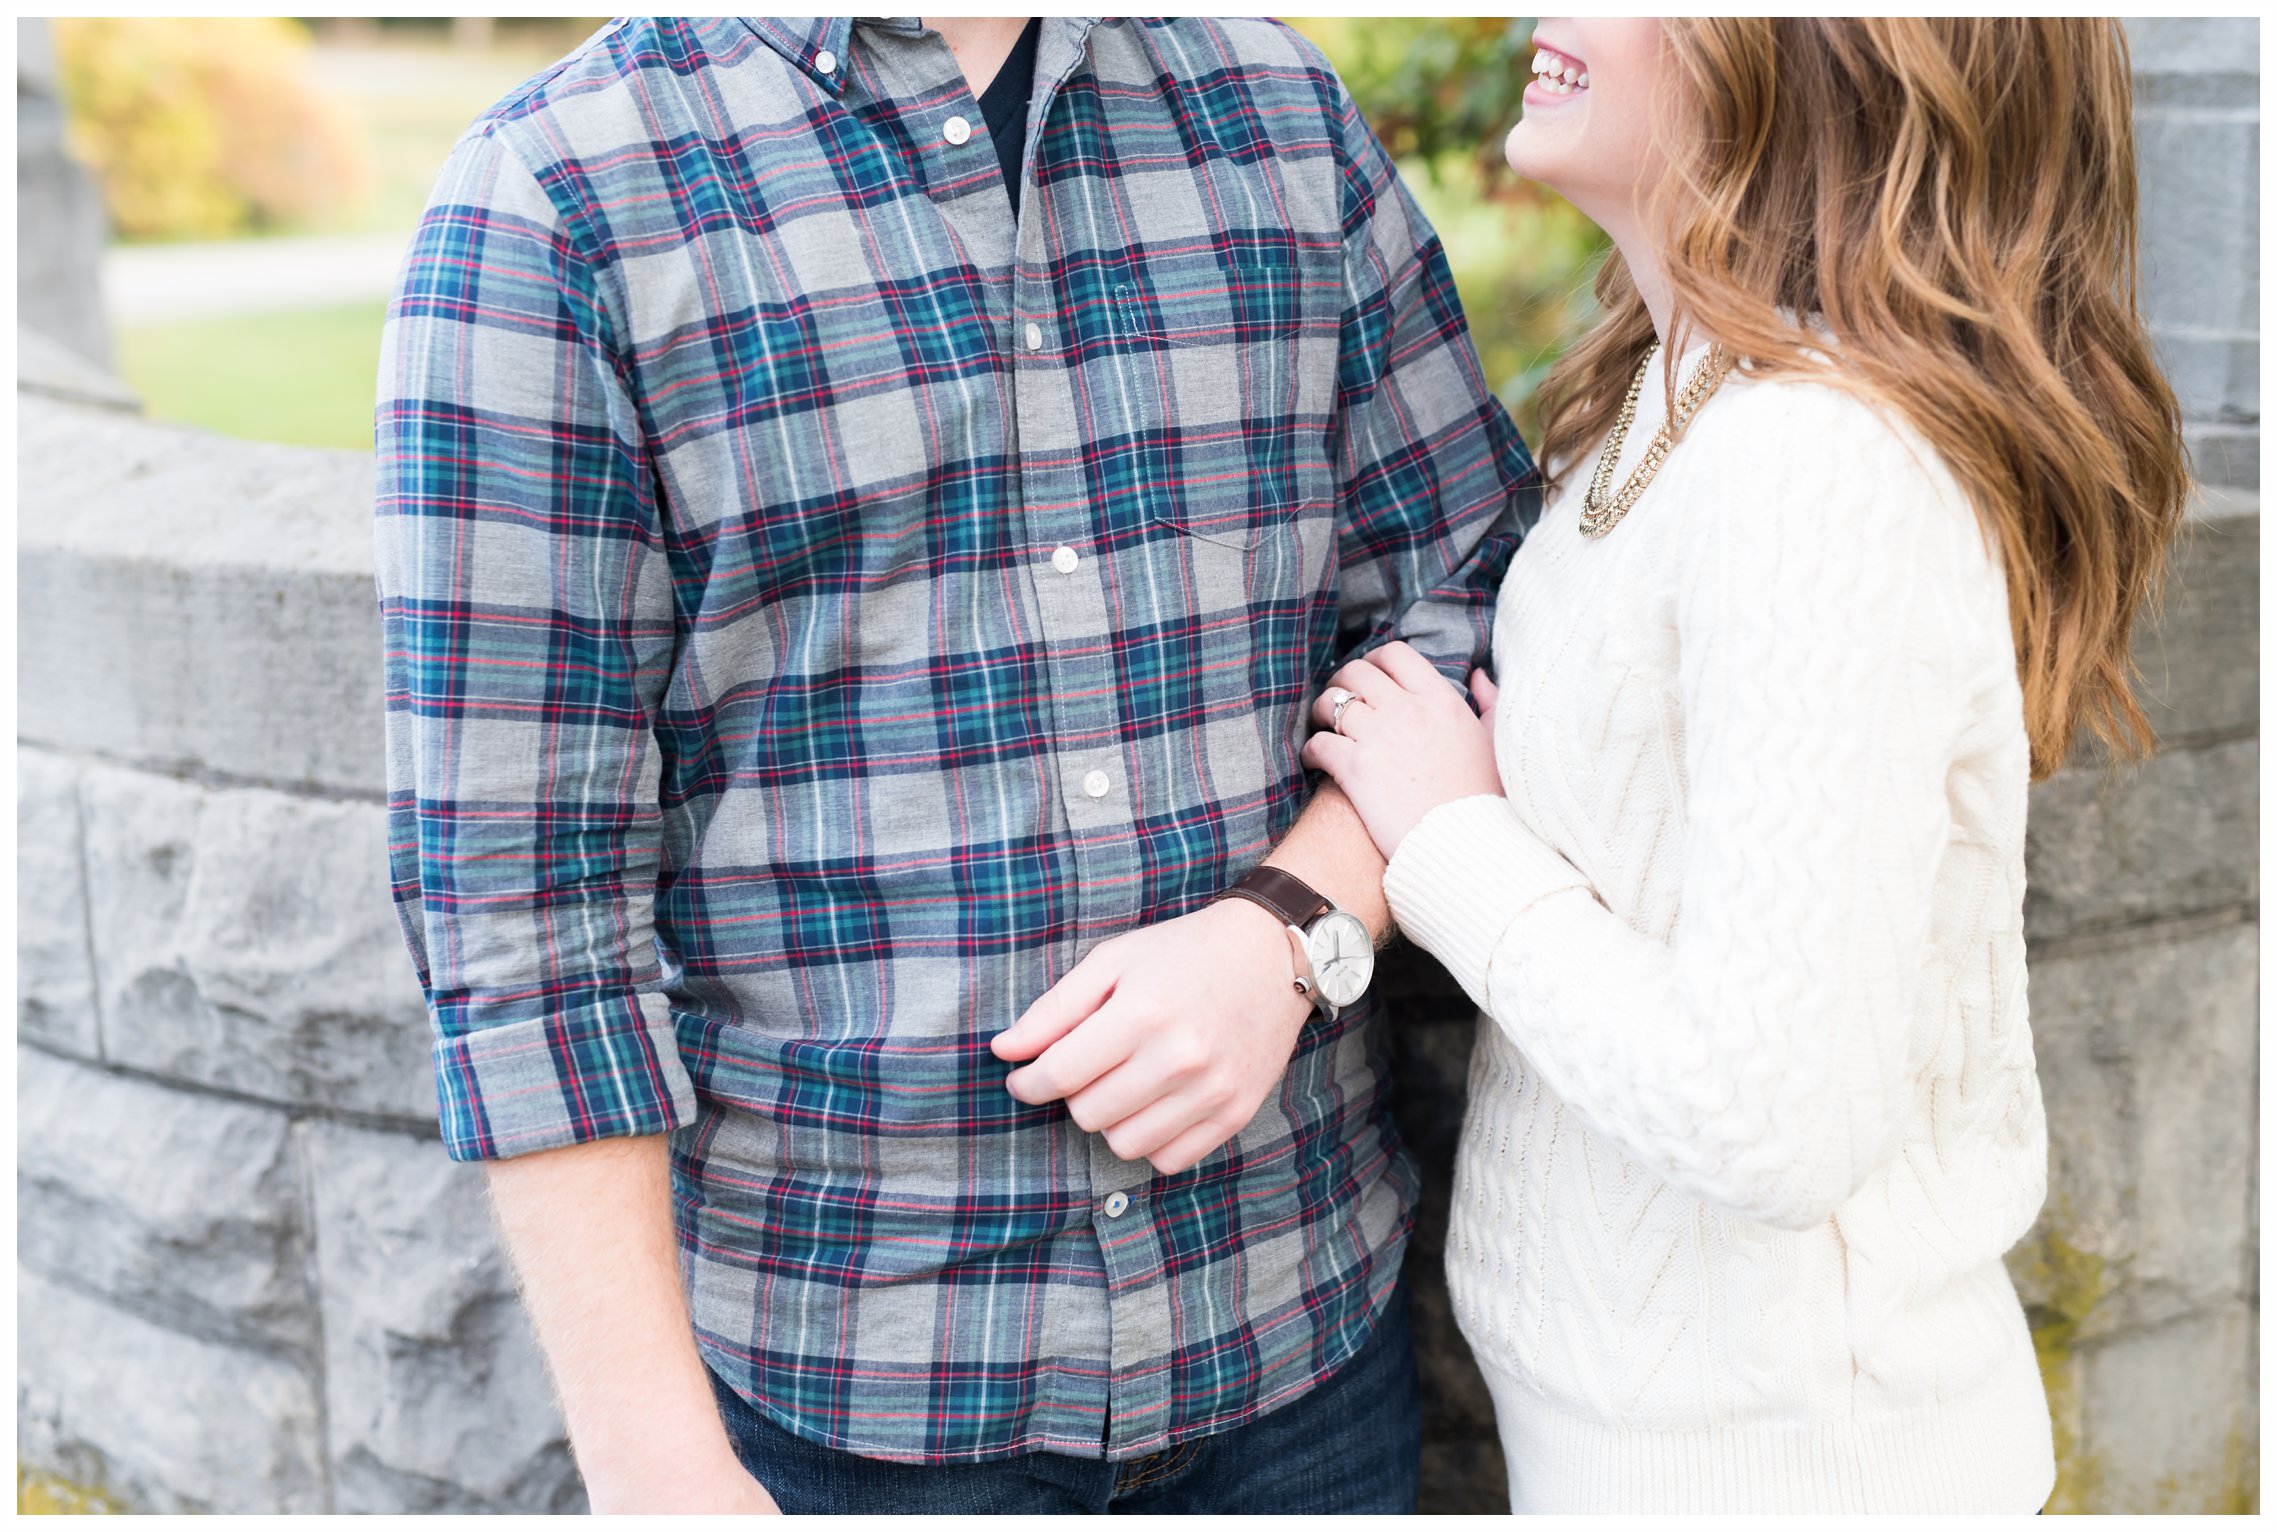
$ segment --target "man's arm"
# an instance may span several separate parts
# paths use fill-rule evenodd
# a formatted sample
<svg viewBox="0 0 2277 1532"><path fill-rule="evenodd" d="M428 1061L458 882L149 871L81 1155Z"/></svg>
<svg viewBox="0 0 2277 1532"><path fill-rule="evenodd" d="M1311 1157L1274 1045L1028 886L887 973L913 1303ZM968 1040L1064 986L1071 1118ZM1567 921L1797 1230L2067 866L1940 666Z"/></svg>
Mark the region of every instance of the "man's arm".
<svg viewBox="0 0 2277 1532"><path fill-rule="evenodd" d="M431 1010L444 1146L453 1159L488 1161L496 1216L557 1387L592 1503L600 1510L766 1510L772 1502L736 1461L695 1349L677 1266L663 1134L691 1118L696 1102L659 986L651 913L660 835L653 725L676 633L656 503L594 276L543 189L486 126L453 151L408 257L386 330L377 415L376 577L386 652L390 871L400 920Z"/></svg>
<svg viewBox="0 0 2277 1532"><path fill-rule="evenodd" d="M1364 922L1379 948L1392 936L1392 920L1382 886L1385 863L1348 796L1335 783L1324 779L1290 830L1265 859L1266 864L1287 871Z"/></svg>
<svg viewBox="0 0 2277 1532"><path fill-rule="evenodd" d="M524 1300L548 1363L582 1477L595 1513L774 1513L775 1502L734 1456L697 1351L677 1269L665 1137L649 1135L592 1142L492 1163L488 1175L496 1221L514 1261Z"/></svg>
<svg viewBox="0 0 2277 1532"><path fill-rule="evenodd" d="M1485 649L1496 587L1519 537L1539 509L1538 478L1507 414L1485 387L1442 250L1391 164L1339 84L1333 106L1344 201L1345 286L1335 424L1339 469L1340 663L1393 637L1405 638L1458 686ZM992 1044L999 1058L1031 1061L1010 1075L1007 1089L1024 1102L1065 1099L1072 1117L1124 1159L1148 1158L1165 1175L1187 1168L1245 1127L1282 1075L1311 1007L1295 990L1291 939L1270 914L1245 900L1227 900L1100 945ZM1322 787L1267 859L1361 918L1381 943L1391 923L1381 892L1382 861L1351 803L1333 785Z"/></svg>

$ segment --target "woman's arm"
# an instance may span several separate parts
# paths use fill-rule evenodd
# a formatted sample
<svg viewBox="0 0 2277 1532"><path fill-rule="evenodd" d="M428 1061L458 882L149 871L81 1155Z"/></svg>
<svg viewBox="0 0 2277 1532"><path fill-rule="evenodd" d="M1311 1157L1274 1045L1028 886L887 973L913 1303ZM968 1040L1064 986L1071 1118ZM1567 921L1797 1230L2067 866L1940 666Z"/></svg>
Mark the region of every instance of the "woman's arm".
<svg viewBox="0 0 2277 1532"><path fill-rule="evenodd" d="M1830 1215L1892 1151L1915 999L1926 982L1934 880L1949 832L1945 783L1968 699L1988 662L1987 581L1998 588L1966 506L1851 400L1790 385L1698 443L1701 493L1661 514L1682 514L1678 607L1686 804L1682 845L1653 853L1682 859L1680 918L1670 942L1644 937L1598 902L1500 797L1473 797L1434 809L1396 849L1386 891L1403 930L1442 959L1563 1101L1641 1165L1711 1202L1775 1225L1804 1228Z"/></svg>

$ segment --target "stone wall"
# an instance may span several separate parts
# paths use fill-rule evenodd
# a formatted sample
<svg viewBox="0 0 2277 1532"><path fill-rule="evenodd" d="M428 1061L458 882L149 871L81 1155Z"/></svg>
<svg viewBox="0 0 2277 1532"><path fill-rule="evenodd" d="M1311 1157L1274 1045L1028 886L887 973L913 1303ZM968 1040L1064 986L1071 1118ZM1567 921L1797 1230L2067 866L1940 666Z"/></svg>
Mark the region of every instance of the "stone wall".
<svg viewBox="0 0 2277 1532"><path fill-rule="evenodd" d="M424 1012L385 888L379 649L369 530L371 464L359 455L241 444L26 393L19 398L19 1448L23 1462L142 1510L264 1511L577 1510L583 1502L535 1349L489 1229L478 1171L446 1161L437 1139Z"/></svg>
<svg viewBox="0 0 2277 1532"><path fill-rule="evenodd" d="M19 1446L22 1463L135 1509L241 1511L577 1510L583 1500L471 1168L448 1163L436 1141L423 1014L384 888L379 643L369 554L370 463L357 455L226 442L50 395L19 400ZM2207 482L2163 618L2137 645L2164 748L2147 765L2112 775L2084 760L2036 791L2030 847L2033 1022L2053 1141L2047 1214L2011 1260L2039 1339L2064 1454L2060 1509L2241 1509L2257 1504L2257 450L2255 22L2136 22L2150 304ZM1426 1390L1425 1509L1503 1509L1490 1405L1450 1320L1437 1265L1471 1023L1462 998L1432 965L1406 953L1383 974L1401 1022L1402 1122L1430 1172L1414 1266Z"/></svg>
<svg viewBox="0 0 2277 1532"><path fill-rule="evenodd" d="M100 365L108 360L109 340L97 286L97 265L108 221L93 179L66 153L64 112L59 74L46 19L17 19L18 158L17 205L19 227L17 277L20 322L86 362Z"/></svg>

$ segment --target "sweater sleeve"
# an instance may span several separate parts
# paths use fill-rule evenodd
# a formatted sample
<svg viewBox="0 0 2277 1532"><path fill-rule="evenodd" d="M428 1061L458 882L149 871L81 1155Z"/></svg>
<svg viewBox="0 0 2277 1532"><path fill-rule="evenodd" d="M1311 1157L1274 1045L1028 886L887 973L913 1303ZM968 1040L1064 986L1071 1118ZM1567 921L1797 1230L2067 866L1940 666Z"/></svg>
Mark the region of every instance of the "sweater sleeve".
<svg viewBox="0 0 2277 1532"><path fill-rule="evenodd" d="M1819 388L1751 387L1702 452L1676 535L1676 596L1686 795L1679 916L1668 942L1641 934L1592 896L1583 877L1528 829L1506 798L1473 798L1441 807L1410 832L1387 870L1387 897L1403 930L1443 960L1563 1101L1643 1167L1714 1204L1779 1227L1805 1228L1829 1216L1893 1150L1910 1026L1931 926L1934 881L1949 829L1944 785L1973 681L1988 661L1983 583L1990 558L1952 482L1857 403Z"/></svg>

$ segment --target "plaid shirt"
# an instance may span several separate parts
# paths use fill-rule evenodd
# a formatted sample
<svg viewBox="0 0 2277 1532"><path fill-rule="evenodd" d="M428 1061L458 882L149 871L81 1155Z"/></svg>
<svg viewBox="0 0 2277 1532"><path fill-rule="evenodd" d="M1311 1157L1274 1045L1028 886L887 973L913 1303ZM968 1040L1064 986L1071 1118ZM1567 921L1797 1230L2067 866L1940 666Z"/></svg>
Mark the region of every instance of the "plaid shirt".
<svg viewBox="0 0 2277 1532"><path fill-rule="evenodd" d="M1417 1188L1388 1111L1383 1017L1372 1002L1308 1027L1278 1089L1236 1141L1178 1176L1121 1161L1058 1106L1015 1101L987 1043L1100 940L1198 908L1264 855L1303 805L1305 706L1340 659L1397 633L1456 673L1483 649L1494 587L1538 500L1531 462L1482 380L1440 249L1329 66L1298 36L1269 22L1046 22L1017 223L978 107L944 43L912 22L625 19L477 121L449 159L391 305L377 419L379 591L386 638L392 886L433 1017L444 1140L462 1160L671 1130L678 1223L700 1351L753 1404L808 1439L887 1459L968 1462L1036 1450L1121 1459L1244 1422L1310 1388L1363 1342L1397 1272Z"/></svg>

